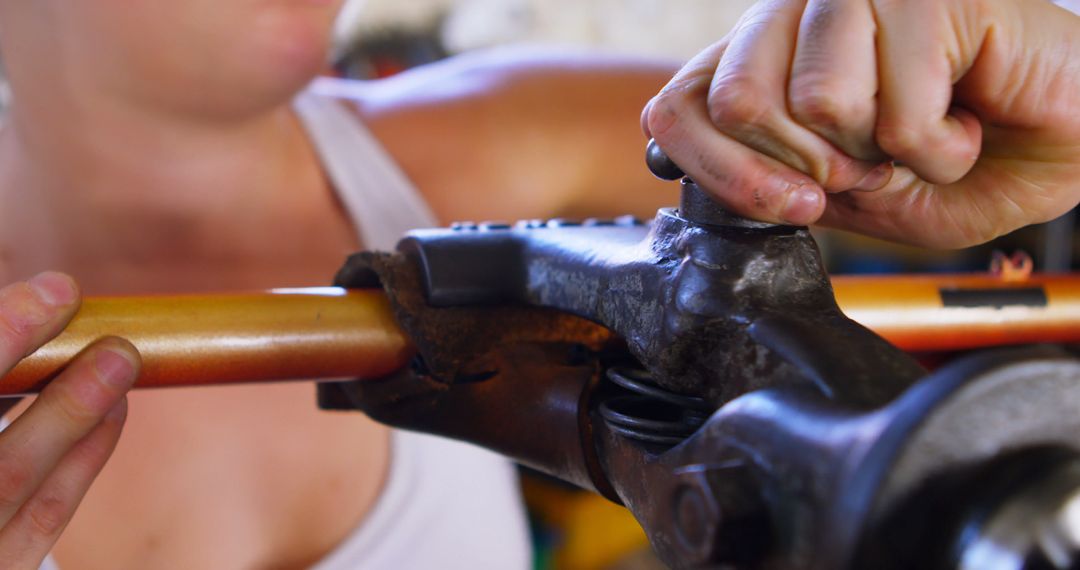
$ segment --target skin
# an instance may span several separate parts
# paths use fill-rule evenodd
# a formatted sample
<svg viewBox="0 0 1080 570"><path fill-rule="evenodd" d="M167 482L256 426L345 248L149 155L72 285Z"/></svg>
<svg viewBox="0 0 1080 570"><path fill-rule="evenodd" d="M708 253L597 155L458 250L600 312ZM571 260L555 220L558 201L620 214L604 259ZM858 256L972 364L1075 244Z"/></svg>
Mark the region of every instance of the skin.
<svg viewBox="0 0 1080 570"><path fill-rule="evenodd" d="M362 248L291 108L291 98L322 69L336 3L311 0L258 0L163 2L153 0L0 0L0 43L16 100L0 134L0 282L11 282L53 267L72 275L88 294L186 292L325 285L348 253ZM35 452L85 457L73 471L61 462L34 464L45 490L53 478L72 478L71 491L49 501L51 530L24 525L0 530L0 557L31 569L54 541L53 553L62 568L302 568L320 559L356 528L377 498L389 463L388 430L359 415L318 412L310 384L132 392L124 436L58 541L56 536L111 448L120 425L100 406L92 409L105 435L91 435L93 452L75 452L70 439L37 442ZM374 84L355 84L341 101L372 129L443 220L602 215L627 212L645 216L675 199L675 186L654 181L644 167L636 120L642 106L676 70L672 65L627 60L519 54L466 57ZM64 428L65 415L34 404L14 425L44 433ZM6 493L4 466L19 466L26 457L5 452L19 431L0 433L0 497L24 497L27 491ZM55 332L74 309L73 299L62 314L28 332L27 351ZM98 380L88 372L57 382L84 391ZM107 344L135 362L129 346ZM19 313L0 304L0 317Z"/></svg>
<svg viewBox="0 0 1080 570"><path fill-rule="evenodd" d="M728 36L695 57L648 106L643 117L644 128L677 163L728 207L746 216L774 222L823 224L914 245L955 248L982 243L1025 225L1051 220L1078 205L1080 192L1080 116L1075 95L1080 89L1080 18L1043 0L970 1L966 0L764 0L753 7Z"/></svg>
<svg viewBox="0 0 1080 570"><path fill-rule="evenodd" d="M0 271L5 282L52 267L64 269L93 294L323 285L346 253L361 248L287 102L321 68L335 3L314 1L157 2L150 0L0 0L0 45L14 83L16 103L0 141ZM1077 122L1070 97L1076 91L1076 19L1039 2L880 1L763 2L734 33L685 67L645 112L646 127L676 161L735 211L764 219L828 223L894 239L949 246L981 241L1016 226L1052 217L1076 204ZM309 385L184 390L130 395L129 429L53 551L64 568L302 567L322 557L359 523L377 496L389 461L386 430L359 416L317 413ZM646 216L674 193L645 174L632 117L673 71L660 64L520 55L461 59L375 85L357 85L344 101L373 129L444 220L610 214L612 207ZM56 384L78 394L108 394L88 401L79 427L64 429L64 413L36 404L0 437L0 494L14 513L0 531L0 555L31 568L57 534L115 441L123 383L95 393L102 375L78 364ZM69 316L74 299L3 347L37 346ZM4 450L29 431L61 434L24 452L59 459L39 460ZM134 367L135 356L125 344L106 344ZM23 465L35 466L24 478L3 475ZM25 310L0 305L5 321ZM62 494L50 494L57 480L71 481ZM19 517L45 504L50 515ZM14 285L30 305L26 285Z"/></svg>
<svg viewBox="0 0 1080 570"><path fill-rule="evenodd" d="M125 395L137 376L140 362L136 349L124 340L112 338L99 341L76 358L0 436L0 534L0 552L9 568L36 568L68 524L75 507L115 447L128 410ZM56 273L43 273L25 282L14 283L0 290L0 371L6 371L41 344L59 333L79 307L79 291L70 277Z"/></svg>

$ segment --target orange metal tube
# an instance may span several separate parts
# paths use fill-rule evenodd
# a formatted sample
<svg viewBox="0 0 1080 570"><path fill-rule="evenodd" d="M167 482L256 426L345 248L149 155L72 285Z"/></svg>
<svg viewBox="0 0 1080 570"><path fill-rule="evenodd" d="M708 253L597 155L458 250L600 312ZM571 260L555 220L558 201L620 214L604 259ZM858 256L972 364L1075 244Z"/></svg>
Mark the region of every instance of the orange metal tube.
<svg viewBox="0 0 1080 570"><path fill-rule="evenodd" d="M926 275L922 276L838 277L832 281L839 305L846 314L903 349L911 351L947 351L999 345L1045 342L1080 343L1080 275L1047 276L1037 275L1013 283L988 275ZM945 306L942 291L1003 290L1009 289L1041 290L1047 300L1045 306L1006 305L1001 307L987 306L972 307Z"/></svg>
<svg viewBox="0 0 1080 570"><path fill-rule="evenodd" d="M300 379L378 378L404 366L414 350L394 319L386 297L380 291L349 291L331 288L244 294L163 297L91 298L84 301L82 309L64 333L18 365L0 381L0 396L36 392L80 351L104 336L121 336L133 342L143 355L144 367L138 386L151 387ZM1080 342L1080 276L1036 276L1014 283L983 275L930 276L835 277L833 283L838 301L845 313L905 350L940 351L1037 342ZM1045 294L1046 306L963 307L945 306L942 290L1039 289Z"/></svg>
<svg viewBox="0 0 1080 570"><path fill-rule="evenodd" d="M394 320L387 298L379 291L349 291L327 288L244 294L95 298L86 299L76 317L62 334L29 357L0 380L0 395L13 395L37 391L83 349L104 336L119 336L130 340L140 350L144 363L138 386L149 387L303 379L375 378L391 373L406 364L412 353L411 345Z"/></svg>

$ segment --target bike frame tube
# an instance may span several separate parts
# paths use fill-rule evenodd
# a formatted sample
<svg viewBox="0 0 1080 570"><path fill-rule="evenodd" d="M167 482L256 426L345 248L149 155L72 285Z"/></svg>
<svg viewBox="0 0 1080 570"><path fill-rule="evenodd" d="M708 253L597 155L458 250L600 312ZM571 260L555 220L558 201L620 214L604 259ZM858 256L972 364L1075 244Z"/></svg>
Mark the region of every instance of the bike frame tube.
<svg viewBox="0 0 1080 570"><path fill-rule="evenodd" d="M38 391L72 359L95 341L111 335L127 338L140 350L144 363L138 387L183 386L290 380L375 379L404 367L413 353L411 344L394 319L388 302L381 291L316 288L239 294L87 298L67 329L0 379L0 395L19 395ZM834 277L833 285L839 305L847 315L903 349L913 351L952 351L1011 344L1080 343L1080 275L1034 276L1019 282L1010 282L986 275L926 276Z"/></svg>

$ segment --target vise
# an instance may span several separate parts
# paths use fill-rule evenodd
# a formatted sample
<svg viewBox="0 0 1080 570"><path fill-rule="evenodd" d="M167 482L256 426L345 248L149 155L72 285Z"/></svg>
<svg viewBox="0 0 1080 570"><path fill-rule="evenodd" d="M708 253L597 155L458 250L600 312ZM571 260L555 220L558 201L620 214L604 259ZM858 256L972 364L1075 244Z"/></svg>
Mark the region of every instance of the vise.
<svg viewBox="0 0 1080 570"><path fill-rule="evenodd" d="M755 222L730 215L692 181L683 177L680 207L660 210L655 219L526 220L513 224L466 224L409 233L393 253L364 252L351 257L336 278L340 287L385 287L397 319L419 350L409 367L381 380L319 385L320 406L331 409L355 409L389 425L470 441L620 503L634 513L660 557L673 568L819 569L1080 568L1080 357L1067 346L1028 346L969 355L929 374L915 359L845 316L838 307L814 240L807 229ZM664 178L682 177L657 148L650 148L650 165Z"/></svg>

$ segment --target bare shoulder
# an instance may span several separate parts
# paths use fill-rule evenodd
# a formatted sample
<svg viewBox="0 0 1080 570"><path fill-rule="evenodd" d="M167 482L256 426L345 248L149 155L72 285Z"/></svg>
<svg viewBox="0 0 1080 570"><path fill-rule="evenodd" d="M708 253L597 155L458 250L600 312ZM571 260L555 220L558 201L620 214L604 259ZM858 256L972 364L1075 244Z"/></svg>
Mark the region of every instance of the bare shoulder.
<svg viewBox="0 0 1080 570"><path fill-rule="evenodd" d="M340 99L375 134L444 221L469 218L506 219L552 215L572 209L574 200L612 148L612 136L626 139L628 144L640 145L637 117L648 98L670 74L673 64L618 57L532 50L501 50L461 56L375 82L329 80L319 85L320 92Z"/></svg>

